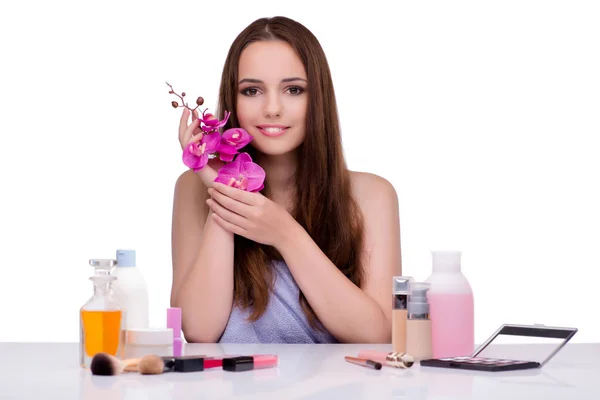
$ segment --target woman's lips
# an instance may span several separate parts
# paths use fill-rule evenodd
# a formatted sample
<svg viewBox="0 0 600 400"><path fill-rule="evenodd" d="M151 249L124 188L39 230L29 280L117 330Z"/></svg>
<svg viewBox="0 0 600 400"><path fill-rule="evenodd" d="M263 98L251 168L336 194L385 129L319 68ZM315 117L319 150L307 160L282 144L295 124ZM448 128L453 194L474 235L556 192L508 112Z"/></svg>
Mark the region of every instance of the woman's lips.
<svg viewBox="0 0 600 400"><path fill-rule="evenodd" d="M258 130L264 135L270 137L278 137L284 134L289 128L290 127L280 126L257 126Z"/></svg>

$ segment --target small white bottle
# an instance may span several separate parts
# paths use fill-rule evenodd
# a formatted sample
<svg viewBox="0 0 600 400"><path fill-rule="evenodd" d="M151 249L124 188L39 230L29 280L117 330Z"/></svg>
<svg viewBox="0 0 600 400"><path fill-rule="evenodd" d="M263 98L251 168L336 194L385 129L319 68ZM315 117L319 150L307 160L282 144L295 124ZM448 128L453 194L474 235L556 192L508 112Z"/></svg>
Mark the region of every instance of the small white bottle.
<svg viewBox="0 0 600 400"><path fill-rule="evenodd" d="M149 327L149 302L147 285L145 279L136 265L136 255L135 250L124 250L120 249L116 251L117 264L112 273L117 279L113 286L113 291L117 299L118 303L124 311L125 322L124 329L140 329Z"/></svg>

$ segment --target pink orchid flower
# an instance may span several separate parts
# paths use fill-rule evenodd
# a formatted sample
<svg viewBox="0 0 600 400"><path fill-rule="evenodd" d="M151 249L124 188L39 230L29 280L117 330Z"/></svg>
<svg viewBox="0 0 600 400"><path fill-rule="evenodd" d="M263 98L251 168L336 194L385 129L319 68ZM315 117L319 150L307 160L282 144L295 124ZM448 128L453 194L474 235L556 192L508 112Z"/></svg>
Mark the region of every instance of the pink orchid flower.
<svg viewBox="0 0 600 400"><path fill-rule="evenodd" d="M225 162L231 162L238 151L252 141L253 137L245 130L241 128L232 128L223 132L220 143L217 149L221 160Z"/></svg>
<svg viewBox="0 0 600 400"><path fill-rule="evenodd" d="M205 110L202 115L202 117L199 117L201 124L201 129L205 132L211 132L215 131L225 125L230 117L230 113L227 111L225 111L225 116L223 120L219 121L215 115L205 112L208 110Z"/></svg>
<svg viewBox="0 0 600 400"><path fill-rule="evenodd" d="M227 164L219 169L217 178L214 181L233 187L250 192L258 192L264 188L264 182L266 175L265 171L257 164L253 163L249 153L242 153L238 155L234 161Z"/></svg>
<svg viewBox="0 0 600 400"><path fill-rule="evenodd" d="M206 134L198 141L192 142L185 147L182 158L184 164L195 171L202 169L208 162L209 155L215 152L221 140L219 133L214 133L212 134Z"/></svg>

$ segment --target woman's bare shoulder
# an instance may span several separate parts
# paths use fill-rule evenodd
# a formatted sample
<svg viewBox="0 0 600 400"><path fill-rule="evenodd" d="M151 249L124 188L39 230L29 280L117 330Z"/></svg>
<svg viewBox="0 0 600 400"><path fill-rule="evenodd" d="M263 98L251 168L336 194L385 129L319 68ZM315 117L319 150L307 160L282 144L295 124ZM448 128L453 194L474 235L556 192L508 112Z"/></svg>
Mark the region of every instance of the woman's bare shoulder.
<svg viewBox="0 0 600 400"><path fill-rule="evenodd" d="M397 194L393 185L386 179L375 174L364 172L350 171L350 177L353 196L362 208L370 205L377 204L381 205L384 202L391 202L394 207L397 203Z"/></svg>

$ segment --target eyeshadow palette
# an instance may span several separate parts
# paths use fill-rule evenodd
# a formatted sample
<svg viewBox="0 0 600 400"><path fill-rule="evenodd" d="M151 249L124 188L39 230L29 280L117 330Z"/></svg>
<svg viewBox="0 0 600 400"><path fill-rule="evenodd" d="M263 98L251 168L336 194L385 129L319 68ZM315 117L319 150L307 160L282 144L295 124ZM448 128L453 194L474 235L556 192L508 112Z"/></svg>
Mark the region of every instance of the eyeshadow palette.
<svg viewBox="0 0 600 400"><path fill-rule="evenodd" d="M577 328L569 328L547 327L543 325L520 325L504 324L469 356L461 357L454 357L427 359L419 361L421 366L486 371L492 372L518 370L540 368L548 362L577 332ZM504 340L508 338L521 337L526 337L533 341L534 338L553 339L553 342L558 344L548 347L552 351L541 361L537 361L508 358L509 357L484 357L480 354L499 336ZM520 346L526 351L537 345L530 345L524 344Z"/></svg>
<svg viewBox="0 0 600 400"><path fill-rule="evenodd" d="M485 371L495 372L496 371L504 371L537 368L541 365L537 362L516 360L487 358L481 357L449 357L451 358L446 358L423 360L419 363L424 366L441 367Z"/></svg>

